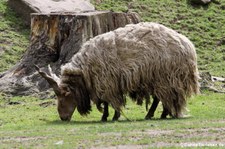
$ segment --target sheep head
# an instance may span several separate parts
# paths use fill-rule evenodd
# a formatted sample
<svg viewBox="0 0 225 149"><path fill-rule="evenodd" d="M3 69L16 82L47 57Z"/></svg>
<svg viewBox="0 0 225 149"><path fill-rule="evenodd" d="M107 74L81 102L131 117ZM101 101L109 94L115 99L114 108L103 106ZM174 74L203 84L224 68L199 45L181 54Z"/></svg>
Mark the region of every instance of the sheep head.
<svg viewBox="0 0 225 149"><path fill-rule="evenodd" d="M48 66L48 68L50 75L43 71L37 66L35 64L35 68L41 76L45 79L46 79L49 84L53 89L55 93L57 96L57 102L58 100L57 108L59 115L62 121L70 121L74 111L76 107L75 96L76 92L75 95L71 90L67 84L64 84L60 82L61 79L54 74L53 74L50 66Z"/></svg>

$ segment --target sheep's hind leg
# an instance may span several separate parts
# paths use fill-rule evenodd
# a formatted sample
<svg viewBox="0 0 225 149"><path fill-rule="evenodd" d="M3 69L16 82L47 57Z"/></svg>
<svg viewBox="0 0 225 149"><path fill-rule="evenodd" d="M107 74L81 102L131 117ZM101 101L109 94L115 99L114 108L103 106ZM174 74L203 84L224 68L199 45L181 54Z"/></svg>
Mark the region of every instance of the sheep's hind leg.
<svg viewBox="0 0 225 149"><path fill-rule="evenodd" d="M163 105L163 111L160 118L162 119L166 119L168 117L166 116L170 114L169 113L168 109L166 109Z"/></svg>
<svg viewBox="0 0 225 149"><path fill-rule="evenodd" d="M101 120L102 122L106 122L107 120L108 115L109 117L108 104L107 102L103 102L104 107L103 110L103 114Z"/></svg>
<svg viewBox="0 0 225 149"><path fill-rule="evenodd" d="M117 121L119 118L121 114L119 114L121 113L115 110L115 112L112 120L115 121Z"/></svg>
<svg viewBox="0 0 225 149"><path fill-rule="evenodd" d="M155 95L153 98L153 102L146 116L145 117L146 121L147 120L151 119L154 115L154 113L159 103L159 101L157 97Z"/></svg>

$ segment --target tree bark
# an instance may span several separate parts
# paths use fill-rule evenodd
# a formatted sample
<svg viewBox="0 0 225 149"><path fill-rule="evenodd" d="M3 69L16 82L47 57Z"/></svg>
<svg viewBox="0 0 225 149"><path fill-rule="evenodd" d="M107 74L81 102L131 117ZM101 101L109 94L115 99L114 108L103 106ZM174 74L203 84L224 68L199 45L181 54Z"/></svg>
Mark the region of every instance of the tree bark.
<svg viewBox="0 0 225 149"><path fill-rule="evenodd" d="M61 14L57 13L45 14L31 14L31 30L30 45L21 60L12 68L4 73L0 75L0 91L12 94L13 95L28 95L40 92L49 89L47 82L38 75L33 66L35 64L41 67L46 67L49 63L56 74L60 74L60 66L70 61L72 57L80 48L82 44L91 38L98 35L115 29L119 27L123 27L127 24L133 23L137 23L141 20L138 15L134 13L117 13L106 11L91 11L93 12L79 13L75 14L71 13L65 13Z"/></svg>

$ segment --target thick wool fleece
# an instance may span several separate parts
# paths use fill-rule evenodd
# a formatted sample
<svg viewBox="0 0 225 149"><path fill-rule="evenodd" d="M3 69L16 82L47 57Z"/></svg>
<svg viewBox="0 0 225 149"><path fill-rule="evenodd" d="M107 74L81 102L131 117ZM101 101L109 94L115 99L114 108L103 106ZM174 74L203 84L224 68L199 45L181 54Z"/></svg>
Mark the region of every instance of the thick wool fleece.
<svg viewBox="0 0 225 149"><path fill-rule="evenodd" d="M173 116L178 117L182 117L182 112L186 105L186 99L194 93L198 93L199 89L197 64L195 48L191 42L184 36L171 29L156 23L143 22L138 24L132 24L95 37L84 44L77 54L73 57L71 62L62 67L62 74L65 78L67 75L74 74L81 75L85 81L86 86L90 95L91 100L95 101L98 99L110 103L118 112L125 103L123 96L130 92L142 89L146 92L157 97Z"/></svg>

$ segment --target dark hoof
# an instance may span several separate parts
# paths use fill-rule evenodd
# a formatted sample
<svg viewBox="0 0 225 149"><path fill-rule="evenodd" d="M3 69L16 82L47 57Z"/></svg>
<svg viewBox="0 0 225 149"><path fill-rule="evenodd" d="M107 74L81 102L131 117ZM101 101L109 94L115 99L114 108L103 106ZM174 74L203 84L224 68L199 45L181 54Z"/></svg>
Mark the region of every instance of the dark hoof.
<svg viewBox="0 0 225 149"><path fill-rule="evenodd" d="M146 115L145 118L145 120L149 120L153 118L154 115Z"/></svg>
<svg viewBox="0 0 225 149"><path fill-rule="evenodd" d="M114 117L113 116L112 121L118 121L119 117Z"/></svg>
<svg viewBox="0 0 225 149"><path fill-rule="evenodd" d="M120 112L115 111L114 115L112 119L112 121L118 121L119 118L121 114L120 113Z"/></svg>
<svg viewBox="0 0 225 149"><path fill-rule="evenodd" d="M103 122L107 122L107 118L102 118L101 121Z"/></svg>
<svg viewBox="0 0 225 149"><path fill-rule="evenodd" d="M162 119L166 119L168 114L162 114L160 118Z"/></svg>
<svg viewBox="0 0 225 149"><path fill-rule="evenodd" d="M165 116L161 116L160 119L167 119L167 117Z"/></svg>
<svg viewBox="0 0 225 149"><path fill-rule="evenodd" d="M153 118L151 117L147 117L146 115L145 120L151 120Z"/></svg>

